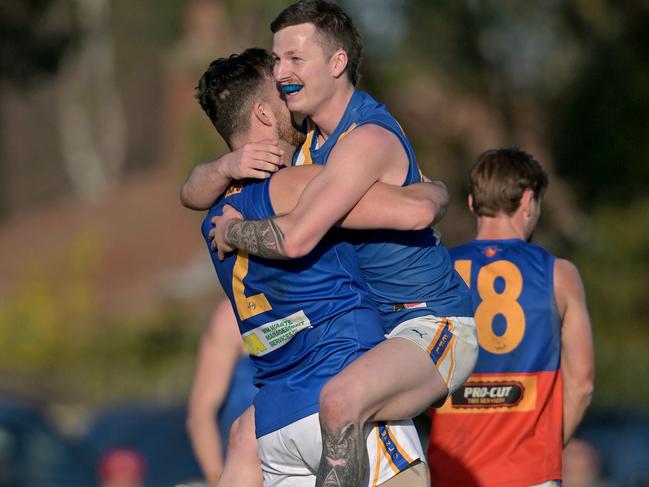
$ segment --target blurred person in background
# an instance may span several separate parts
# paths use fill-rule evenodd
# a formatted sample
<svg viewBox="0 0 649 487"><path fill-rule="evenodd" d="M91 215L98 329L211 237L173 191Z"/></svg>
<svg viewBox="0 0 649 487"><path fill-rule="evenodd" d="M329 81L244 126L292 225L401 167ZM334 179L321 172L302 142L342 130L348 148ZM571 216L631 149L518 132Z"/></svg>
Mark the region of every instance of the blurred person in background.
<svg viewBox="0 0 649 487"><path fill-rule="evenodd" d="M501 149L484 152L470 171L469 207L477 220L477 239L451 250L455 267L471 289L480 346L478 360L472 376L438 409L432 410L428 454L431 476L436 486L551 486L560 483L562 450L578 426L591 400L594 375L594 356L590 322L583 285L577 268L567 260L556 258L541 247L529 242L541 212L541 201L548 183L545 171L530 155L517 149Z"/></svg>
<svg viewBox="0 0 649 487"><path fill-rule="evenodd" d="M614 487L614 484L601 476L602 468L602 463L600 454L594 446L585 440L575 437L570 440L563 452L563 487Z"/></svg>
<svg viewBox="0 0 649 487"><path fill-rule="evenodd" d="M145 483L146 465L144 458L138 451L131 448L117 448L108 451L101 459L99 465L99 473L100 487L143 487Z"/></svg>
<svg viewBox="0 0 649 487"><path fill-rule="evenodd" d="M238 417L252 404L252 400L257 390L253 385L254 368L241 338L235 316L228 300L224 298L217 306L202 337L188 405L187 427L193 448L206 480L210 486L215 486L221 474L227 446L226 440L233 422Z"/></svg>

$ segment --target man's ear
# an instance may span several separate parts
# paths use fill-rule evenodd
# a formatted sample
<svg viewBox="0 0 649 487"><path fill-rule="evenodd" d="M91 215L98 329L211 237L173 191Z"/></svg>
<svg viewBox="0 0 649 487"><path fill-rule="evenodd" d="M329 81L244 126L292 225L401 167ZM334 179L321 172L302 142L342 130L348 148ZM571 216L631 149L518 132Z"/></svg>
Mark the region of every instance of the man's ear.
<svg viewBox="0 0 649 487"><path fill-rule="evenodd" d="M256 119L261 123L266 126L273 126L273 119L271 113L270 107L265 103L261 101L255 101L253 105L253 114Z"/></svg>
<svg viewBox="0 0 649 487"><path fill-rule="evenodd" d="M467 199L467 201L468 207L471 213L475 214L474 208L473 205L473 198L472 194L469 193Z"/></svg>
<svg viewBox="0 0 649 487"><path fill-rule="evenodd" d="M522 208L524 215L529 216L531 209L530 211L531 206L531 202L534 197L534 192L530 189L525 189L520 201L520 208Z"/></svg>
<svg viewBox="0 0 649 487"><path fill-rule="evenodd" d="M340 77L344 72L348 64L348 58L347 54L344 49L338 49L333 55L331 59L331 63L332 73L335 78Z"/></svg>

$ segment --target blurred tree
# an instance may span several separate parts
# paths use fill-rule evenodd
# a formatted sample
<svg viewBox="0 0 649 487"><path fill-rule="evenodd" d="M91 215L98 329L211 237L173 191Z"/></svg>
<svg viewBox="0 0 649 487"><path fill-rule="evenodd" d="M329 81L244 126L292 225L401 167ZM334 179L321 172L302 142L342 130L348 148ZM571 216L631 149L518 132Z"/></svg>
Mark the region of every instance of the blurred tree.
<svg viewBox="0 0 649 487"><path fill-rule="evenodd" d="M538 238L554 252L575 260L581 269L589 293L597 343L598 375L596 403L611 405L625 396L627 407L649 404L649 390L625 380L634 370L648 372L649 362L638 343L646 343L646 270L649 266L644 235L649 184L649 34L649 4L642 0L624 2L572 0L553 0L521 3L514 0L421 0L381 2L382 8L396 8L396 32L402 32L401 22L406 18L405 35L382 34L380 29L365 25L362 20L380 17L381 12L364 12L366 2L346 0L355 9L361 30L369 28L367 58L363 66L363 85L391 107L414 142L422 168L447 180L455 199L441 228L452 233L451 243L472 236L471 221L463 207L465 174L478 152L494 146L518 145L533 153L551 173L552 181ZM621 362L616 351L629 351Z"/></svg>
<svg viewBox="0 0 649 487"><path fill-rule="evenodd" d="M67 66L62 81L59 102L59 130L61 135L63 162L76 197L81 200L96 199L120 176L125 162L126 140L126 123L122 95L116 84L116 68L110 2L106 0L75 0L84 41L77 54Z"/></svg>
<svg viewBox="0 0 649 487"><path fill-rule="evenodd" d="M3 0L0 4L0 79L8 80L21 87L28 85L43 76L55 74L65 54L78 40L79 33L71 0Z"/></svg>
<svg viewBox="0 0 649 487"><path fill-rule="evenodd" d="M613 4L603 1L588 4L577 1L567 3L565 13L582 47L585 67L576 73L575 79L556 102L556 117L553 124L553 138L559 173L570 181L583 207L589 207L594 203L628 203L640 196L649 195L649 79L649 5L644 1L632 0Z"/></svg>
<svg viewBox="0 0 649 487"><path fill-rule="evenodd" d="M3 0L0 4L0 90L3 90L2 82L10 83L13 88L26 89L55 75L66 53L77 44L80 36L71 0ZM4 213L7 206L7 191L2 191L2 181L8 181L6 175L9 162L0 156L0 216Z"/></svg>

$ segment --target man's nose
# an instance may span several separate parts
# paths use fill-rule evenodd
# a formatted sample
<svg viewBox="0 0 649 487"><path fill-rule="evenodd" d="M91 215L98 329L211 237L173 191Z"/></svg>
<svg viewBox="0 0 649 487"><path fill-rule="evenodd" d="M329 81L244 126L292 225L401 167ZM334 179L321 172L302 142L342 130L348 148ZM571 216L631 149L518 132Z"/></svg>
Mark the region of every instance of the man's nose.
<svg viewBox="0 0 649 487"><path fill-rule="evenodd" d="M274 66L274 76L276 81L280 82L285 79L287 78L287 73L286 64L281 60L277 60Z"/></svg>

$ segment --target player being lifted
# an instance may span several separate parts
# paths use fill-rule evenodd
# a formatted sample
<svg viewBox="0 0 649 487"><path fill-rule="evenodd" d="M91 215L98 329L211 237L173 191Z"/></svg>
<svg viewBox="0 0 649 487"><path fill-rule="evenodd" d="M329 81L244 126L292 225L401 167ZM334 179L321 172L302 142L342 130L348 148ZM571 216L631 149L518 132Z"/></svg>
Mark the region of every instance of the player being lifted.
<svg viewBox="0 0 649 487"><path fill-rule="evenodd" d="M477 219L477 239L450 251L456 268L471 288L480 347L476 368L465 384L449 398L442 408L431 412L432 421L428 457L432 477L439 487L488 485L493 487L555 485L561 478L562 448L574 432L589 404L593 388L594 362L590 323L581 278L575 266L567 260L555 258L541 247L529 242L540 214L541 200L549 180L541 167L529 154L516 149L501 149L484 152L470 171L469 207Z"/></svg>
<svg viewBox="0 0 649 487"><path fill-rule="evenodd" d="M355 90L361 53L361 40L350 18L336 4L320 0L308 0L293 4L280 13L271 26L274 33L275 77L286 94L289 109L307 117L311 127L306 141L296 159L295 164L313 163L325 165L325 169L308 184L294 209L285 215L253 221L242 221L236 212L226 206L222 217L215 219L215 241L221 255L237 248L254 255L278 259L298 258L308 254L335 223L344 217L374 183L381 182L401 186L419 181L420 175L412 149L402 130L385 108L366 94ZM385 231L347 236L354 244L372 299L379 305L388 339L358 360L327 384L321 394L320 419L323 436L323 455L316 485L359 485L365 474L365 441L362 430L366 421L414 416L461 384L471 371L476 358L477 346L468 289L454 271L448 253L432 230L402 233Z"/></svg>
<svg viewBox="0 0 649 487"><path fill-rule="evenodd" d="M308 256L294 260L277 262L251 256L241 250L220 261L212 254L219 279L234 308L242 335L258 371L255 378L260 390L254 400L256 431L259 441L265 485L313 485L322 450L317 413L320 390L325 382L369 348L383 339L383 331L373 304L369 299L351 244L326 236ZM202 106L231 148L277 136L286 149L297 136L290 122L290 115L272 78L272 57L263 50L249 49L243 53L213 62L199 82L198 96ZM421 184L403 188L376 183L341 223L350 228L392 227L406 229L427 227L448 196L437 184ZM210 211L203 225L205 238L211 228L210 219L228 203L251 218L262 218L293 209L303 186L323 168L314 166L281 170L270 179L233 184L223 197ZM398 421L367 429L370 465L374 483L382 483L424 457L412 421ZM254 471L243 481L240 472L233 481L226 464L221 485L240 485L255 481ZM417 485L426 485L424 474ZM392 452L387 462L385 452Z"/></svg>

